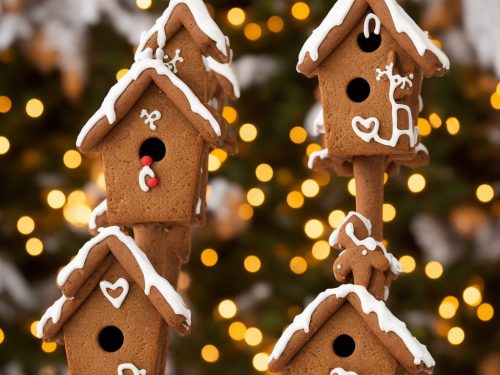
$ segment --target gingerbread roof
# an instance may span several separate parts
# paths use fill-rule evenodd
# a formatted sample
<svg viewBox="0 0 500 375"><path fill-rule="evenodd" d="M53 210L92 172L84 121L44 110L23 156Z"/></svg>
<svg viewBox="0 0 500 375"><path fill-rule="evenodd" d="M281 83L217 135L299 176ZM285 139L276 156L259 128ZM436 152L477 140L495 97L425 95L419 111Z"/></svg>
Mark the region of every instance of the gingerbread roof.
<svg viewBox="0 0 500 375"><path fill-rule="evenodd" d="M206 58L203 58L203 60L205 67L208 72L213 72L218 83L222 88L226 96L233 100L239 99L240 95L240 88L237 77L230 63L223 64L210 57Z"/></svg>
<svg viewBox="0 0 500 375"><path fill-rule="evenodd" d="M435 45L426 32L422 30L395 0L338 0L320 25L313 32L300 51L299 60L297 67L298 71L308 76L316 75L317 69L322 63L346 37L367 11L371 8L380 22L389 32L398 43L414 60L420 67L427 77L445 75L451 66L449 60L442 50Z"/></svg>
<svg viewBox="0 0 500 375"><path fill-rule="evenodd" d="M40 320L37 327L38 336L47 340L52 340L56 338L65 324L73 315L93 291L104 273L114 261L118 261L124 269L143 290L166 323L182 335L188 333L191 325L191 312L186 306L182 298L168 281L158 274L146 255L137 245L133 239L122 232L119 227L113 226L100 229L98 235L86 243L68 265L59 272L57 279L57 284L64 294L46 312Z"/></svg>
<svg viewBox="0 0 500 375"><path fill-rule="evenodd" d="M136 52L135 59L137 61L141 60L144 55L155 55L157 49L163 49L168 41L183 27L190 33L194 41L202 52L212 57L216 60L222 63L226 63L230 61L231 55L228 39L220 29L210 15L206 6L202 0L171 0L167 8L152 28L141 35L141 40Z"/></svg>
<svg viewBox="0 0 500 375"><path fill-rule="evenodd" d="M411 374L431 374L436 363L425 346L412 336L405 323L395 317L382 301L376 300L364 287L359 285L346 284L336 288L327 290L318 295L316 299L308 305L300 315L296 316L293 322L286 329L276 344L271 356L269 367L271 371L282 371L287 368L294 357L334 314L347 302L351 305L388 350L405 370Z"/></svg>
<svg viewBox="0 0 500 375"><path fill-rule="evenodd" d="M90 118L79 133L76 144L79 149L85 153L94 150L119 121L124 118L152 81L159 87L199 132L207 143L213 147L218 147L225 141L227 126L223 120L217 115L205 106L186 84L167 68L165 64L159 59L146 59L135 62L127 73L111 88L98 111Z"/></svg>

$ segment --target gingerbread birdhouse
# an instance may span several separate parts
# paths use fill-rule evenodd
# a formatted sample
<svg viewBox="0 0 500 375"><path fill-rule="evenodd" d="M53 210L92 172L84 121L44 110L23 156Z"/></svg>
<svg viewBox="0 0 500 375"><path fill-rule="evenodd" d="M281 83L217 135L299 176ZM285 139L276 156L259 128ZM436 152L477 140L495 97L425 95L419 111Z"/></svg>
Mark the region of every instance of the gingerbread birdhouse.
<svg viewBox="0 0 500 375"><path fill-rule="evenodd" d="M379 155L410 157L415 154L415 148L419 142L417 123L421 99L420 95L423 77L443 76L449 69L449 59L394 0L338 0L318 28L314 31L301 50L297 70L309 77L318 76L324 115L325 141L329 157L343 157Z"/></svg>
<svg viewBox="0 0 500 375"><path fill-rule="evenodd" d="M234 137L218 112L209 106L209 90L211 86L205 60L212 59L219 64L227 63L231 58L228 40L213 21L202 0L172 1L166 11L157 21L154 27L143 35L133 64L128 72L111 89L105 98L101 107L84 126L77 139L77 145L82 152L100 151L103 155L107 196L107 215L110 224L161 223L192 225L203 223L205 215L205 193L207 182L208 148L224 147L228 143L234 143Z"/></svg>
<svg viewBox="0 0 500 375"><path fill-rule="evenodd" d="M58 273L57 283L63 294L47 311L41 319L37 328L38 336L48 341L57 340L65 343L70 373L75 375L92 374L158 374L164 370L164 363L159 363L159 358L165 358L168 327L172 328L181 334L189 332L191 321L191 313L186 307L181 297L167 280L161 276L170 265L162 249L152 250L146 253L138 247L134 239L122 233L118 227L108 227L100 230L99 234L84 245L73 260Z"/></svg>
<svg viewBox="0 0 500 375"><path fill-rule="evenodd" d="M283 371L288 368L292 375L314 374L335 375L372 375L431 374L435 363L427 349L410 333L405 324L394 316L382 301L377 301L363 286L346 284L337 288L324 291L299 314L286 329L274 348L269 365L270 371Z"/></svg>

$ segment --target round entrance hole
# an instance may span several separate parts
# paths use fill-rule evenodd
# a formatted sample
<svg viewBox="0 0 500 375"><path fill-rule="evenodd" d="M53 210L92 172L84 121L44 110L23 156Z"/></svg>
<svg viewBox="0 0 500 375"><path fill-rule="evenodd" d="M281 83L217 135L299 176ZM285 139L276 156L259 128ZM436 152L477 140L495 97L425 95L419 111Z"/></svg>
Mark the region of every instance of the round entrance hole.
<svg viewBox="0 0 500 375"><path fill-rule="evenodd" d="M124 336L121 330L114 326L108 326L103 328L99 335L98 340L99 344L104 351L111 353L118 351L123 345L124 341Z"/></svg>
<svg viewBox="0 0 500 375"><path fill-rule="evenodd" d="M166 154L166 147L164 143L160 139L156 138L149 138L142 143L139 153L141 158L145 156L150 156L153 160L155 162L161 161L165 156Z"/></svg>
<svg viewBox="0 0 500 375"><path fill-rule="evenodd" d="M347 90L347 94L350 99L355 102L360 103L364 101L369 97L371 89L369 83L365 79L361 78L355 78L348 83Z"/></svg>
<svg viewBox="0 0 500 375"><path fill-rule="evenodd" d="M334 340L333 345L333 349L334 353L340 357L344 357L342 358L348 357L352 355L355 349L355 343L354 339L350 336L345 334L339 336Z"/></svg>
<svg viewBox="0 0 500 375"><path fill-rule="evenodd" d="M357 41L359 46L361 50L365 52L370 53L375 51L380 47L382 40L381 36L376 34L372 31L367 39L364 34L365 33L360 33Z"/></svg>

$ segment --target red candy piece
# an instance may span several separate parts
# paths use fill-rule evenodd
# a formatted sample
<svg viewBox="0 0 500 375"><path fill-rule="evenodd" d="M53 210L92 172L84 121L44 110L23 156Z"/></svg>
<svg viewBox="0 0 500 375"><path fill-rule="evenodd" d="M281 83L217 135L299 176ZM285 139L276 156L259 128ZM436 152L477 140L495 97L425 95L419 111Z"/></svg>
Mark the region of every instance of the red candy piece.
<svg viewBox="0 0 500 375"><path fill-rule="evenodd" d="M143 156L140 161L143 166L151 166L153 163L153 159L149 156L145 155L147 156Z"/></svg>
<svg viewBox="0 0 500 375"><path fill-rule="evenodd" d="M146 183L149 188L154 188L158 186L159 182L157 178L149 178Z"/></svg>

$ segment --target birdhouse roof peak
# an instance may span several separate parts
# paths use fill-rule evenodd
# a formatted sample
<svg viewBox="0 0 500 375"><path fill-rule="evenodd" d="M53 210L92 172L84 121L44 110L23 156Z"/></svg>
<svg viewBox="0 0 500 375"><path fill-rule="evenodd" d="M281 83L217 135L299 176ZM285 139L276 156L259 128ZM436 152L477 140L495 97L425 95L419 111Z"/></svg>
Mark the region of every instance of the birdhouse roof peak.
<svg viewBox="0 0 500 375"><path fill-rule="evenodd" d="M300 52L297 70L308 76L316 76L316 70L322 63L347 36L360 20L366 12L371 10L376 18L390 33L398 43L417 63L427 77L434 76L440 76L446 74L450 68L450 61L446 55L429 36L427 32L423 31L395 0L338 0L331 9L320 25L313 31L312 35L308 38Z"/></svg>
<svg viewBox="0 0 500 375"><path fill-rule="evenodd" d="M436 363L426 347L415 338L406 327L405 323L395 317L383 302L376 299L369 293L365 287L358 285L346 284L336 288L328 289L321 293L305 308L303 312L295 317L293 321L285 330L272 351L269 367L272 371L281 371L288 367L291 361L305 345L340 308L347 302L352 306L397 361L409 372L413 374L430 374Z"/></svg>

